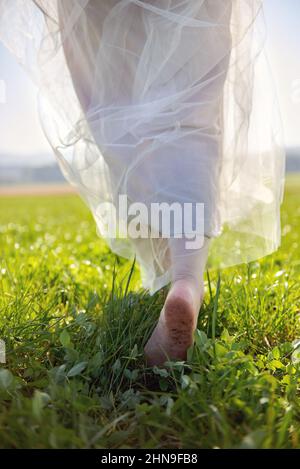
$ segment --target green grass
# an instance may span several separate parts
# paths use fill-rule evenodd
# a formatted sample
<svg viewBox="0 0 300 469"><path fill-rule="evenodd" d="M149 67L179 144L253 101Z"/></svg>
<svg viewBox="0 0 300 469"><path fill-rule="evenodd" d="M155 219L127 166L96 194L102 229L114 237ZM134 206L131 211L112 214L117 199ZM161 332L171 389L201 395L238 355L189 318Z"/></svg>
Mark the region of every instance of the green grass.
<svg viewBox="0 0 300 469"><path fill-rule="evenodd" d="M162 291L151 297L141 290L138 270L131 263L112 254L101 239L97 237L94 223L88 210L77 196L0 198L0 337L6 341L7 361L0 369L0 448L241 448L300 448L300 367L296 340L300 338L300 236L299 177L288 178L285 200L282 210L283 243L278 252L259 261L222 271L218 283L218 272L210 272L205 303L201 310L194 349L190 350L187 362L171 363L163 369L144 367L143 347L158 317L166 292Z"/></svg>

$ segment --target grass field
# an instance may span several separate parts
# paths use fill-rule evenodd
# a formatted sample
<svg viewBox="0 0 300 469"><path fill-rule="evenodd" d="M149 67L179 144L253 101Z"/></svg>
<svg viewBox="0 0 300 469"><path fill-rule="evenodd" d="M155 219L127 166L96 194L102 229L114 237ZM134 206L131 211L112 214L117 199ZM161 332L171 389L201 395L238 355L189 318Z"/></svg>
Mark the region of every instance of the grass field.
<svg viewBox="0 0 300 469"><path fill-rule="evenodd" d="M221 271L219 289L217 272L211 272L205 302L200 313L195 345L185 363L171 363L163 369L146 368L143 361L143 347L157 319L164 300L164 290L152 297L141 291L138 270L131 271L131 263L114 256L97 236L91 215L78 197L72 194L35 197L0 197L0 337L6 341L7 363L0 366L0 448L300 448L300 205L300 177L289 177L282 211L283 245L275 254L260 261Z"/></svg>

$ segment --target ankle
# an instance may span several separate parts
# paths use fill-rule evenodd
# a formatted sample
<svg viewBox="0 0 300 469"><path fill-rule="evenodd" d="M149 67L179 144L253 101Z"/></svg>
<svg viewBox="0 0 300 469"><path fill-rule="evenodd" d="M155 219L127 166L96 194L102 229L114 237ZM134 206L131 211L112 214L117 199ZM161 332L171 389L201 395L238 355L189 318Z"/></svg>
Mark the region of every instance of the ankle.
<svg viewBox="0 0 300 469"><path fill-rule="evenodd" d="M193 277L186 276L188 277L174 279L170 288L168 296L175 294L179 296L189 302L192 302L195 310L199 311L201 304L203 300L204 292L204 281L197 280Z"/></svg>

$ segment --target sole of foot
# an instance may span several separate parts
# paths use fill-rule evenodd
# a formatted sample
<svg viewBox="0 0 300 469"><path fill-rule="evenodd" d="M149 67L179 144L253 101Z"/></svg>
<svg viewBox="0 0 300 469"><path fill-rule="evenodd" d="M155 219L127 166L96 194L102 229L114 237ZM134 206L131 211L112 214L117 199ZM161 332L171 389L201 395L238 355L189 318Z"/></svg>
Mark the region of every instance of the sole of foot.
<svg viewBox="0 0 300 469"><path fill-rule="evenodd" d="M196 295L199 295L199 288L196 293L189 283L182 281L177 281L169 292L158 322L151 336L144 349L147 366L162 366L167 360L178 361L186 360L188 348L193 344L193 336L196 328L200 302L196 300Z"/></svg>

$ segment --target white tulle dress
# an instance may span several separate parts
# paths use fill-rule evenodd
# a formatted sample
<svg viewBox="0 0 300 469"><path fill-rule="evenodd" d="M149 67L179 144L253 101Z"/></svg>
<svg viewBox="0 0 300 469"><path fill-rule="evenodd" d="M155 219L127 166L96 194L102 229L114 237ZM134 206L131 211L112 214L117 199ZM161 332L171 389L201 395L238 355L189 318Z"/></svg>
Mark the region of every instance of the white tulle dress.
<svg viewBox="0 0 300 469"><path fill-rule="evenodd" d="M143 203L148 207L154 203L179 203L196 202L204 204L204 234L210 241L208 266L220 268L256 259L275 251L280 243L280 206L283 194L285 157L282 140L280 119L272 77L264 49L265 33L261 0L0 0L0 38L29 72L39 87L39 111L43 128L65 176L78 190L92 211L100 234L105 237L113 251L128 258L136 257L141 269L143 285L153 293L170 281L172 267L169 252L170 244L177 233L171 231L170 238L157 238L108 237L104 228L106 222L99 207L104 203L118 204L120 194L125 195L130 203ZM156 229L149 220L140 218L150 233Z"/></svg>

